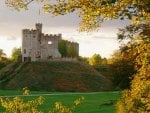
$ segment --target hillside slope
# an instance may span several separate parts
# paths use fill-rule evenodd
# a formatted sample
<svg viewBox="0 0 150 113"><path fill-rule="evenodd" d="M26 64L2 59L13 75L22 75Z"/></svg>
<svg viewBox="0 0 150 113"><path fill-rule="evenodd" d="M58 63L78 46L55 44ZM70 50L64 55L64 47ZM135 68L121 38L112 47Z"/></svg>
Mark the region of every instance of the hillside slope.
<svg viewBox="0 0 150 113"><path fill-rule="evenodd" d="M95 69L90 66L89 65L78 62L74 62L56 61L52 61L50 62L34 62L23 64L15 65L9 66L4 69L0 71L0 88L3 89L21 89L24 87L29 87L30 90L38 90L57 91L76 92L84 92L97 91L101 91L110 90L111 84L111 82L105 78L105 77L98 73ZM8 71L12 70L11 71L11 72Z"/></svg>

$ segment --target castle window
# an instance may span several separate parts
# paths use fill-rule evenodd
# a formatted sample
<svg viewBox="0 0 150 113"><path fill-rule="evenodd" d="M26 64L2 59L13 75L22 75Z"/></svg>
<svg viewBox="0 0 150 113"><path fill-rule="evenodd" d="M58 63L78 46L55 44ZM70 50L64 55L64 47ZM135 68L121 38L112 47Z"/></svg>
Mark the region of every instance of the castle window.
<svg viewBox="0 0 150 113"><path fill-rule="evenodd" d="M26 39L28 35L25 35L25 37Z"/></svg>
<svg viewBox="0 0 150 113"><path fill-rule="evenodd" d="M34 38L37 36L33 35L33 39Z"/></svg>
<svg viewBox="0 0 150 113"><path fill-rule="evenodd" d="M24 49L24 53L26 53L26 49Z"/></svg>
<svg viewBox="0 0 150 113"><path fill-rule="evenodd" d="M48 56L48 59L52 59L52 56Z"/></svg>
<svg viewBox="0 0 150 113"><path fill-rule="evenodd" d="M52 43L52 41L48 41L48 44L51 45Z"/></svg>

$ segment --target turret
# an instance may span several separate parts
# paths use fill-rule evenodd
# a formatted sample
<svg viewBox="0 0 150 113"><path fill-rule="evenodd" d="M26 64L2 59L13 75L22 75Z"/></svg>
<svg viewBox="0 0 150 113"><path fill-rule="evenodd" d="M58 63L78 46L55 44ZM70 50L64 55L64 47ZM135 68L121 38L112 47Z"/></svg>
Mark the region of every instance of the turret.
<svg viewBox="0 0 150 113"><path fill-rule="evenodd" d="M42 33L42 24L41 23L37 23L36 25L36 29L41 33Z"/></svg>

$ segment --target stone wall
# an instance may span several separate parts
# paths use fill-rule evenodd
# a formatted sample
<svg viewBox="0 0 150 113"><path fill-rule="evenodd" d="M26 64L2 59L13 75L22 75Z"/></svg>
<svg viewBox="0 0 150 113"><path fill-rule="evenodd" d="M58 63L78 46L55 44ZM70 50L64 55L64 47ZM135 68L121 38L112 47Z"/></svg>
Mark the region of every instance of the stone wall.
<svg viewBox="0 0 150 113"><path fill-rule="evenodd" d="M36 29L32 30L26 29L22 30L22 60L23 62L28 61L35 61L42 60L57 59L61 58L62 55L60 53L58 49L58 45L60 40L62 40L62 38L61 34L55 35L50 34L50 35L42 33L42 24L36 24ZM71 48L72 46L73 45L78 55L79 51L79 45L78 43L70 42L68 40L68 48Z"/></svg>

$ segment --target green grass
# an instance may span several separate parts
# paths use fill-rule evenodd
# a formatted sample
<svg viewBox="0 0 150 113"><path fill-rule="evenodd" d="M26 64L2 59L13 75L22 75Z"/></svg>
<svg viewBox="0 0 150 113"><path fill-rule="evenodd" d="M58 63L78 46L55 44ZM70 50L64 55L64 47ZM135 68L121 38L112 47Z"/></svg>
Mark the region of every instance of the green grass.
<svg viewBox="0 0 150 113"><path fill-rule="evenodd" d="M64 105L71 106L73 105L73 101L81 97L82 96L84 96L85 100L75 109L74 113L115 113L115 104L116 102L119 98L121 94L120 92L100 92L96 93L83 93L77 94L79 93L74 93L70 95L69 93L52 93L53 94L62 94L60 95L56 95L44 96L45 99L44 104L39 107L44 113L48 113L46 112L53 106L56 101L58 102L59 101L63 103ZM21 91L0 90L0 95L10 95L21 94ZM50 93L52 92L31 92L31 94L39 94L46 93ZM23 97L26 99L30 100L38 97ZM3 108L0 108L0 112L1 110ZM113 103L110 102L114 101L113 102Z"/></svg>

